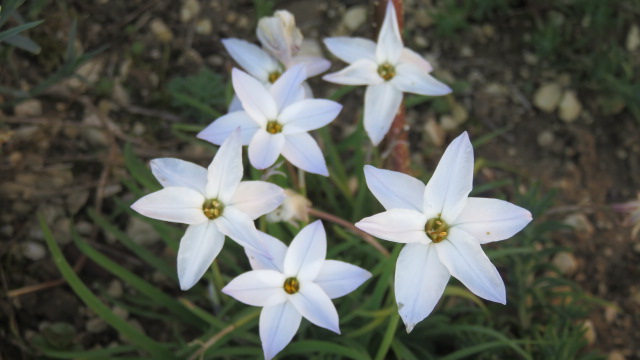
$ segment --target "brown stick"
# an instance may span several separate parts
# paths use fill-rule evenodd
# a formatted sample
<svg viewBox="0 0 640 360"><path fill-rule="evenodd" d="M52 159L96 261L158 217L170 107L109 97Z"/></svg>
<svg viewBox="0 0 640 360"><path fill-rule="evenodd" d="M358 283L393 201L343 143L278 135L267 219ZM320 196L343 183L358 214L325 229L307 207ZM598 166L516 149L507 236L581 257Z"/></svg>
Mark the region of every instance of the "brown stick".
<svg viewBox="0 0 640 360"><path fill-rule="evenodd" d="M385 145L390 147L388 163L388 167L393 170L408 174L410 173L410 159L408 134L405 117L405 109L404 102L402 102L397 112L385 141ZM381 0L374 0L373 4L375 8L374 13L376 32L378 34L386 13L387 1ZM401 34L403 27L403 0L390 0L395 8L399 28Z"/></svg>
<svg viewBox="0 0 640 360"><path fill-rule="evenodd" d="M351 223L343 219L328 213L312 208L307 208L309 214L318 218L333 222L346 228L350 230L360 236L364 241L368 243L381 253L384 256L389 258L390 254L375 238L368 234L357 228Z"/></svg>

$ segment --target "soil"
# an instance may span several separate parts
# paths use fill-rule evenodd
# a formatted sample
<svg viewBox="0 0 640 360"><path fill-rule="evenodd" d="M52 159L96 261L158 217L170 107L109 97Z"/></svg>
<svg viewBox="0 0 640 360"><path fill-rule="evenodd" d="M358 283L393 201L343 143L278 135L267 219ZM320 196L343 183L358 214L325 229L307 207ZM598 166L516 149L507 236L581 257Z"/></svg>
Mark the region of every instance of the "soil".
<svg viewBox="0 0 640 360"><path fill-rule="evenodd" d="M13 66L0 66L0 84L27 91L43 81L62 64L72 21L76 17L78 28L75 49L86 52L107 45L106 49L89 62L82 79L68 78L56 83L34 99L15 106L4 106L0 115L0 196L3 200L0 234L1 283L0 320L10 326L0 328L0 359L31 358L27 340L47 324L63 321L74 325L86 343L107 343L118 340L112 329L97 334L87 330L90 315L69 287L57 281L59 274L46 250L35 214L41 212L64 247L65 255L72 265L80 261L80 276L94 289L112 290L111 277L90 262L84 262L73 244L68 246L70 221L108 255L120 257L130 268L145 271L139 260L113 244L91 224L86 212L90 207L106 213L113 210L112 196L127 196L120 179L127 177L122 150L127 141L144 160L168 155L205 164L210 158L209 149L191 145L171 134L172 123L202 123L208 121L178 114L162 91L171 77L192 74L205 67L227 78L233 63L219 41L232 36L254 41L255 11L252 1L200 1L201 9L190 21L181 21L182 1L125 1L96 0L46 4L43 13L45 23L27 33L44 48L37 57L18 50L8 55ZM640 122L625 108L612 115L603 115L597 101L599 93L578 86L571 73L559 72L543 59L533 59L524 35L533 26L512 16L496 23L477 23L457 37L438 39L424 7L420 1L406 1L406 45L428 56L434 65L436 77L450 83L465 84L448 99L449 112L422 105L407 110L411 141L413 167L433 168L449 141L466 129L473 140L492 131L506 130L476 151L476 157L501 165L482 169L477 182L486 182L510 176L524 179L522 188L539 181L545 189L558 189L554 208L544 216L573 224L577 231L555 234L556 243L573 249L567 258L566 276L578 282L586 292L607 301L609 306L599 306L589 317L593 325L589 346L615 358L640 358L640 238L631 236L631 229L623 225L624 216L613 211L610 205L633 200L640 189ZM351 31L344 24L345 11L364 3L359 1L276 1L276 7L292 11L306 39L340 35L371 36L371 26L366 21ZM533 103L535 91L546 83L557 83L565 90L574 90L584 109L574 121L561 120L557 111L544 112ZM349 129L357 118L360 96L348 101L336 129ZM318 94L327 94L331 87L314 78L312 85ZM153 32L150 25L160 19L172 34ZM210 19L210 31L197 30L202 19ZM463 107L468 116L451 114L452 105ZM0 96L0 103L13 101L10 95ZM340 69L344 65L335 59L333 69Z"/></svg>

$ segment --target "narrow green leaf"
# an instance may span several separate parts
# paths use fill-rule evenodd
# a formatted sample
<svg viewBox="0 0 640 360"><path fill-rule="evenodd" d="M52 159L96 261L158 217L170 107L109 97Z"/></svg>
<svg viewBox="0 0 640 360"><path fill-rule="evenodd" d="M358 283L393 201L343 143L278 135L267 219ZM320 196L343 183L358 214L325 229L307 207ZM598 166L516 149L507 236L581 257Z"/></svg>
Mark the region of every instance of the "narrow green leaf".
<svg viewBox="0 0 640 360"><path fill-rule="evenodd" d="M145 163L138 158L133 151L130 143L126 143L124 150L124 156L125 164L127 168L133 177L141 184L146 188L152 191L160 190L161 186L155 178L150 170Z"/></svg>
<svg viewBox="0 0 640 360"><path fill-rule="evenodd" d="M84 351L62 351L45 348L38 348L43 354L50 358L61 359L108 359L112 358L117 354L136 352L136 347L129 345L125 345L123 346L109 347L109 348Z"/></svg>
<svg viewBox="0 0 640 360"><path fill-rule="evenodd" d="M38 20L40 21L35 21L23 24L2 32L0 32L0 42L5 40L20 33L21 32L39 25L45 21L43 20Z"/></svg>
<svg viewBox="0 0 640 360"><path fill-rule="evenodd" d="M202 327L204 323L201 319L193 315L191 311L184 307L182 303L169 296L144 280L116 263L93 248L79 236L75 230L72 233L72 238L76 245L85 255L104 268L137 290L142 294L152 299L155 304L162 306L174 313L181 319L194 325Z"/></svg>
<svg viewBox="0 0 640 360"><path fill-rule="evenodd" d="M158 359L169 359L173 358L166 350L164 346L135 329L124 320L116 315L89 290L80 279L66 260L54 238L42 214L38 214L39 221L46 243L52 254L55 263L62 275L73 290L89 308L134 344L146 351Z"/></svg>
<svg viewBox="0 0 640 360"><path fill-rule="evenodd" d="M33 54L39 54L41 51L41 47L35 42L29 38L21 34L17 34L5 40L6 43L15 47L29 52Z"/></svg>
<svg viewBox="0 0 640 360"><path fill-rule="evenodd" d="M171 267L164 261L142 246L137 244L124 233L102 216L97 213L92 209L88 209L88 213L92 220L105 231L106 231L114 235L119 241L133 252L139 257L151 265L166 276L177 282L177 277L175 269Z"/></svg>
<svg viewBox="0 0 640 360"><path fill-rule="evenodd" d="M378 351L375 357L375 360L384 360L386 357L396 332L400 316L397 312L393 312L389 318L389 325L388 325L383 338L378 349Z"/></svg>

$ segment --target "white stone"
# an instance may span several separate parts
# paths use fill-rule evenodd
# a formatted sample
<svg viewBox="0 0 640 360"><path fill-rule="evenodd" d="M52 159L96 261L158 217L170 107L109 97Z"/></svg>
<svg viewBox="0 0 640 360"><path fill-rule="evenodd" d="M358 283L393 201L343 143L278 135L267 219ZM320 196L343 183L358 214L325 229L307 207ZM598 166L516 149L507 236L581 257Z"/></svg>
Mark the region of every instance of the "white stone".
<svg viewBox="0 0 640 360"><path fill-rule="evenodd" d="M574 255L568 252L560 252L555 255L552 260L553 264L557 267L560 272L565 275L570 275L574 274L578 267L578 263Z"/></svg>
<svg viewBox="0 0 640 360"><path fill-rule="evenodd" d="M156 19L151 20L150 25L151 32L155 35L158 40L163 43L168 43L172 41L174 37L173 33L170 29L164 22L164 21L158 18L154 18Z"/></svg>
<svg viewBox="0 0 640 360"><path fill-rule="evenodd" d="M22 102L18 104L14 107L14 114L19 117L27 117L40 116L42 113L42 104L40 100L34 99L30 99Z"/></svg>
<svg viewBox="0 0 640 360"><path fill-rule="evenodd" d="M559 105L558 114L561 120L568 122L572 122L576 120L580 115L582 111L582 105L578 99L576 94L574 91L568 90L563 95Z"/></svg>
<svg viewBox="0 0 640 360"><path fill-rule="evenodd" d="M534 105L539 109L545 112L550 113L554 112L558 105L560 101L562 94L562 90L559 84L553 83L549 83L543 85L535 92L533 100Z"/></svg>
<svg viewBox="0 0 640 360"><path fill-rule="evenodd" d="M188 22L192 20L195 16L199 14L200 10L200 3L196 0L186 0L183 5L180 12L180 18L182 22Z"/></svg>
<svg viewBox="0 0 640 360"><path fill-rule="evenodd" d="M342 22L349 30L354 31L358 29L359 27L363 25L366 20L367 16L367 10L366 6L358 5L359 6L354 6L348 9L345 13Z"/></svg>
<svg viewBox="0 0 640 360"><path fill-rule="evenodd" d="M631 52L632 52L639 48L640 46L640 29L637 25L633 25L630 30L627 36L626 41L626 49Z"/></svg>
<svg viewBox="0 0 640 360"><path fill-rule="evenodd" d="M29 241L22 244L22 254L27 258L33 261L37 261L43 258L46 254L46 250L42 244L33 241Z"/></svg>

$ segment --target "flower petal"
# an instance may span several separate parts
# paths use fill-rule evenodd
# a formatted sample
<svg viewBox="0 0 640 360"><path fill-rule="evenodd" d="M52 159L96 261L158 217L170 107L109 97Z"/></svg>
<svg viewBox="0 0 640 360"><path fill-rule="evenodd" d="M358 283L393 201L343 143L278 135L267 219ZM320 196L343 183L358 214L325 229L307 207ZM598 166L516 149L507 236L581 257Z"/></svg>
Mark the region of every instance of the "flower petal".
<svg viewBox="0 0 640 360"><path fill-rule="evenodd" d="M342 105L334 101L323 99L305 99L290 105L281 111L278 119L283 125L282 133L286 134L291 134L310 131L323 127L335 119L342 109Z"/></svg>
<svg viewBox="0 0 640 360"><path fill-rule="evenodd" d="M472 189L474 159L473 158L473 149L467 133L463 131L447 148L444 153L431 178L426 186L424 196L424 213L432 217L441 215L447 223L452 224L466 204L468 195Z"/></svg>
<svg viewBox="0 0 640 360"><path fill-rule="evenodd" d="M323 290L331 299L343 296L353 291L372 276L369 272L357 266L345 262L334 260L326 260L314 281L318 285L323 289Z"/></svg>
<svg viewBox="0 0 640 360"><path fill-rule="evenodd" d="M396 66L396 75L390 81L393 85L401 91L428 96L439 96L451 93L451 88L447 85L439 81L419 67L412 64L405 63Z"/></svg>
<svg viewBox="0 0 640 360"><path fill-rule="evenodd" d="M414 326L428 316L436 306L445 289L451 274L440 260L433 244L410 243L403 247L396 264L395 283L395 295L400 315L407 329L410 333Z"/></svg>
<svg viewBox="0 0 640 360"><path fill-rule="evenodd" d="M190 188L184 187L166 187L161 190L147 195L143 197L130 206L131 208L141 214L154 219L193 225L201 223L208 220L204 214L202 209L205 199L203 195L199 192Z"/></svg>
<svg viewBox="0 0 640 360"><path fill-rule="evenodd" d="M242 104L239 98L234 94L228 108L227 112L230 113L240 111L244 111L243 108Z"/></svg>
<svg viewBox="0 0 640 360"><path fill-rule="evenodd" d="M365 177L368 187L373 194L384 207L387 210L398 208L415 210L421 212L422 210L422 194L424 194L425 184L421 181L404 173L376 168L370 165L365 165L364 168Z"/></svg>
<svg viewBox="0 0 640 360"><path fill-rule="evenodd" d="M265 127L268 120L272 120L277 118L278 112L277 106L272 96L265 86L257 80L239 69L233 67L232 72L232 79L233 87L242 104L244 109L261 127Z"/></svg>
<svg viewBox="0 0 640 360"><path fill-rule="evenodd" d="M261 129L256 132L249 145L248 151L249 159L252 165L253 166L258 169L265 169L274 164L281 152L285 142L285 137L283 133L271 134L264 130Z"/></svg>
<svg viewBox="0 0 640 360"><path fill-rule="evenodd" d="M274 270L254 270L242 274L235 278L220 291L243 303L254 306L270 306L282 303L287 300L287 295L283 288L285 278L283 274Z"/></svg>
<svg viewBox="0 0 640 360"><path fill-rule="evenodd" d="M241 129L241 138L242 145L248 145L255 133L261 126L248 115L249 114L240 108L240 111L232 112L218 118L197 134L197 137L217 145L221 144L229 137L232 132L238 128Z"/></svg>
<svg viewBox="0 0 640 360"><path fill-rule="evenodd" d="M368 39L356 37L330 37L323 40L325 44L332 54L341 60L347 63L352 63L363 58L368 59L375 62L376 43Z"/></svg>
<svg viewBox="0 0 640 360"><path fill-rule="evenodd" d="M281 204L285 197L283 189L274 184L262 181L243 181L238 186L235 193L228 204L242 211L254 220L260 216L275 210Z"/></svg>
<svg viewBox="0 0 640 360"><path fill-rule="evenodd" d="M193 163L173 158L160 158L151 160L150 165L153 174L163 187L187 187L197 191L204 195L205 193L207 178L207 170L203 167Z"/></svg>
<svg viewBox="0 0 640 360"><path fill-rule="evenodd" d="M379 238L400 243L408 243L419 242L425 244L432 242L426 234L425 227L427 220L424 214L414 210L404 209L392 209L363 219L354 225L359 229Z"/></svg>
<svg viewBox="0 0 640 360"><path fill-rule="evenodd" d="M283 242L272 236L258 230L258 232L265 247L268 251L269 258L250 249L244 249L253 270L263 270L265 269L276 270L280 272L284 272L284 261L288 248Z"/></svg>
<svg viewBox="0 0 640 360"><path fill-rule="evenodd" d="M206 196L210 199L219 199L224 205L228 202L234 194L242 178L244 169L242 162L242 147L240 135L240 129L237 129L222 143L208 168L208 180L206 190Z"/></svg>
<svg viewBox="0 0 640 360"><path fill-rule="evenodd" d="M389 62L393 66L400 57L404 47L399 29L395 8L392 1L388 1L385 17L379 34L376 49L376 58L378 63Z"/></svg>
<svg viewBox="0 0 640 360"><path fill-rule="evenodd" d="M222 216L214 220L220 231L242 246L256 252L268 257L268 252L251 218L246 214L240 210L232 206L225 206Z"/></svg>
<svg viewBox="0 0 640 360"><path fill-rule="evenodd" d="M324 292L320 286L310 281L305 282L301 282L299 292L289 296L288 299L300 313L304 317L314 324L340 334L339 325L339 317L336 309L328 295Z"/></svg>
<svg viewBox="0 0 640 360"><path fill-rule="evenodd" d="M433 69L430 63L420 55L414 51L410 49L405 47L402 51L399 61L399 64L404 63L409 63L414 65L420 68L424 72L430 73Z"/></svg>
<svg viewBox="0 0 640 360"><path fill-rule="evenodd" d="M221 233L213 221L207 221L197 225L190 225L186 231L180 242L177 258L177 270L180 286L182 290L187 290L194 286L208 269L221 250L224 244L224 234Z"/></svg>
<svg viewBox="0 0 640 360"><path fill-rule="evenodd" d="M380 84L384 81L377 72L378 66L375 62L367 59L360 59L341 70L337 72L329 74L323 76L323 80L344 85L365 85Z"/></svg>
<svg viewBox="0 0 640 360"><path fill-rule="evenodd" d="M285 136L285 143L282 149L282 155L290 162L297 167L307 172L327 176L329 175L325 160L321 150L312 136L305 132Z"/></svg>
<svg viewBox="0 0 640 360"><path fill-rule="evenodd" d="M364 126L373 144L378 145L382 140L389 130L395 116L399 109L403 96L402 92L397 89L389 82L385 82L377 85L371 85L367 87L365 94Z"/></svg>
<svg viewBox="0 0 640 360"><path fill-rule="evenodd" d="M280 112L288 106L303 97L304 90L300 85L306 80L307 76L304 65L298 65L289 69L281 75L275 83L271 87L269 91L275 101L277 108Z"/></svg>
<svg viewBox="0 0 640 360"><path fill-rule="evenodd" d="M287 276L294 276L302 280L314 280L324 264L326 256L326 233L321 221L317 220L300 230L291 243L284 262L284 274Z"/></svg>
<svg viewBox="0 0 640 360"><path fill-rule="evenodd" d="M480 297L485 299L503 304L506 304L506 292L504 283L495 267L483 251L478 241L462 230L455 228L451 228L447 239L435 245L437 251L440 259L452 275L462 282L467 288Z"/></svg>
<svg viewBox="0 0 640 360"><path fill-rule="evenodd" d="M292 58L291 61L291 65L295 65L302 64L305 66L307 78L313 77L322 73L323 73L329 69L332 63L326 59L316 56L312 56L300 55Z"/></svg>
<svg viewBox="0 0 640 360"><path fill-rule="evenodd" d="M279 66L276 60L258 46L247 41L233 38L229 38L221 40L224 46L231 56L239 65L253 76L266 83L271 72L278 71Z"/></svg>
<svg viewBox="0 0 640 360"><path fill-rule="evenodd" d="M260 337L264 354L266 360L270 360L290 343L297 331L301 323L302 315L290 302L286 301L280 304L264 307L261 312L260 316L259 327Z"/></svg>
<svg viewBox="0 0 640 360"><path fill-rule="evenodd" d="M465 206L453 225L457 228L463 230L478 240L481 244L508 239L524 228L532 219L531 213L525 209L503 200L482 198L469 197Z"/></svg>

